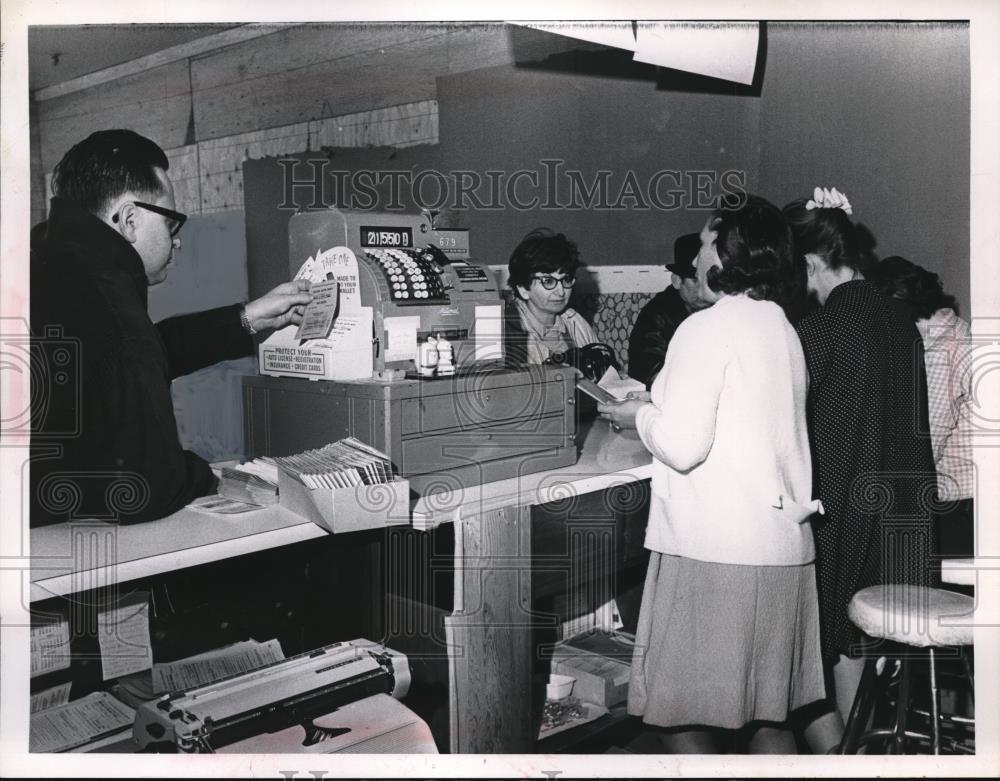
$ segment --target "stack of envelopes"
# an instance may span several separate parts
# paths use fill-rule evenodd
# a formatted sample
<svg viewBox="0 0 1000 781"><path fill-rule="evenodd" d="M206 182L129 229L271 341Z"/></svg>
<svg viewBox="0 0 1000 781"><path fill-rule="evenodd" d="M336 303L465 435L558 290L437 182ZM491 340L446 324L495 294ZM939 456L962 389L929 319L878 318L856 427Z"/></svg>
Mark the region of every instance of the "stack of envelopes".
<svg viewBox="0 0 1000 781"><path fill-rule="evenodd" d="M310 488L345 488L358 485L371 485L391 482L393 478L391 463L387 455L353 437L349 437L323 447L298 454L274 459L278 466Z"/></svg>
<svg viewBox="0 0 1000 781"><path fill-rule="evenodd" d="M272 459L262 458L232 467L224 467L221 471L218 491L220 495L240 502L262 506L274 505L278 499L278 476L277 467Z"/></svg>

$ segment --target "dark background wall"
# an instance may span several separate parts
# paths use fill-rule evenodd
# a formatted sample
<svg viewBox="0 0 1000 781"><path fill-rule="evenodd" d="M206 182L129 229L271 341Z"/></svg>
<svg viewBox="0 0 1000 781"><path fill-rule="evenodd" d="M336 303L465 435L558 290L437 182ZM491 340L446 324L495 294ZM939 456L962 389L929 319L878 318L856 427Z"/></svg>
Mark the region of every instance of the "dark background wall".
<svg viewBox="0 0 1000 781"><path fill-rule="evenodd" d="M963 24L768 24L756 84L744 87L630 63L627 53L579 53L555 56L536 66L505 65L438 78L440 144L406 149L331 150L330 169L413 170L474 171L487 183L489 170L502 172L502 182L521 169L538 173L538 186L523 178L514 196L523 201L539 200L531 209L514 208L504 188L496 208L469 208L456 218L471 231L474 256L488 264L503 264L523 233L541 224L563 231L578 242L584 262L593 265L661 264L670 254L674 237L701 227L707 213L694 202L725 190L724 171L739 171L748 188L779 204L811 193L814 185L835 186L849 195L856 219L869 227L877 238L879 255L901 254L939 273L967 315L969 296L969 115L970 81L967 26ZM276 210L283 197L281 170L273 159L244 164L251 295L283 279L287 269L286 228L289 213ZM609 171L607 204L588 208L568 206L569 190L563 177L559 191L545 185L545 161L553 158L590 184L599 170ZM681 177L663 179L657 192L664 203L676 198L676 209L642 208L655 174L665 170L681 171ZM638 186L638 198L621 193L631 175ZM428 180L424 196L435 199L438 185ZM477 192L487 204L493 201L486 183Z"/></svg>
<svg viewBox="0 0 1000 781"><path fill-rule="evenodd" d="M761 99L760 160L760 190L767 197L782 201L810 193L815 185L834 185L849 195L856 219L869 227L877 239L879 256L899 254L940 274L945 289L957 297L964 315L969 316L970 70L968 28L965 24L933 24L893 25L871 23L846 25L768 24L768 63Z"/></svg>

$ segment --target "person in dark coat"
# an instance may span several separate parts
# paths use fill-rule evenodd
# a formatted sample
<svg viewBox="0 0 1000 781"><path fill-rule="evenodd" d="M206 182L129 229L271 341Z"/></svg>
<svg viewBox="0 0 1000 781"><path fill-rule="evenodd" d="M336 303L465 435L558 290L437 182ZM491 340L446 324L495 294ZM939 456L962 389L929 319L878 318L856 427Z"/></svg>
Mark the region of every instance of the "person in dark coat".
<svg viewBox="0 0 1000 781"><path fill-rule="evenodd" d="M649 391L656 375L662 368L669 343L678 326L692 312L709 306L699 296L694 262L700 249L700 241L698 232L680 236L674 243L674 261L665 267L671 272L671 285L659 293L644 306L637 317L629 340L628 353L628 375L644 383Z"/></svg>
<svg viewBox="0 0 1000 781"><path fill-rule="evenodd" d="M850 220L850 204L841 193L817 190L813 199L796 201L783 209L794 235L796 252L806 267L808 289L821 305L797 323L810 377L808 409L814 466L814 495L820 499L826 513L815 519L816 558L823 652L835 685L836 697L828 686L828 710L806 732L814 749L827 750L842 736L844 714L849 712L860 676L863 636L846 614L848 603L858 590L878 584L934 585L932 522L926 500L937 483L927 424L924 366L920 336L911 318L864 276L874 259L865 250L860 229Z"/></svg>
<svg viewBox="0 0 1000 781"><path fill-rule="evenodd" d="M98 131L73 147L55 168L49 219L33 229L31 239L32 416L30 506L32 526L89 518L130 523L158 519L215 490L215 478L207 462L180 446L170 392L170 380L220 361L253 354L252 333L301 321L301 308L311 300L307 283L284 283L257 300L153 323L147 313L147 287L164 281L186 217L177 211L165 153L152 141L129 130Z"/></svg>

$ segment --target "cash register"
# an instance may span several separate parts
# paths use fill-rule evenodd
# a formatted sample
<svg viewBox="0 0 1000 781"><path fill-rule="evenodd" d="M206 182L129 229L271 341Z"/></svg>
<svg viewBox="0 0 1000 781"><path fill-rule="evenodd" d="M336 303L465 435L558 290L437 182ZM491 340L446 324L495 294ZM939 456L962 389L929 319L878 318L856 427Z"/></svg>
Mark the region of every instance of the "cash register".
<svg viewBox="0 0 1000 781"><path fill-rule="evenodd" d="M336 281L339 289L336 315L328 337L300 340L294 325L277 332L259 345L259 376L243 378L246 456L284 456L353 435L388 454L396 470L417 491L466 487L575 464L576 460L575 370L564 366L506 367L503 352L503 301L491 269L472 257L468 230L436 227L431 216L327 209L296 214L289 221L289 277L304 273L315 281ZM420 372L420 347L431 339L449 344L449 371Z"/></svg>

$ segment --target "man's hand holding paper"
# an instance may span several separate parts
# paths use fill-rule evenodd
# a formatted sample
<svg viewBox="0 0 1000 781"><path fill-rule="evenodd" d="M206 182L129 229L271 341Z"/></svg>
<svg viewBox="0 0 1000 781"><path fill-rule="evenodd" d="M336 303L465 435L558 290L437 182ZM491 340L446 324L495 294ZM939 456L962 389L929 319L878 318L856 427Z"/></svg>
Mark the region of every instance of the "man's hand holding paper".
<svg viewBox="0 0 1000 781"><path fill-rule="evenodd" d="M281 328L289 324L300 324L306 306L312 302L313 298L309 280L299 279L279 285L263 296L246 304L245 310L248 320L255 331Z"/></svg>
<svg viewBox="0 0 1000 781"><path fill-rule="evenodd" d="M313 282L311 288L312 301L308 305L302 315L299 328L296 337L300 341L309 339L326 338L329 334L337 313L339 288L338 282L330 280L322 282Z"/></svg>

